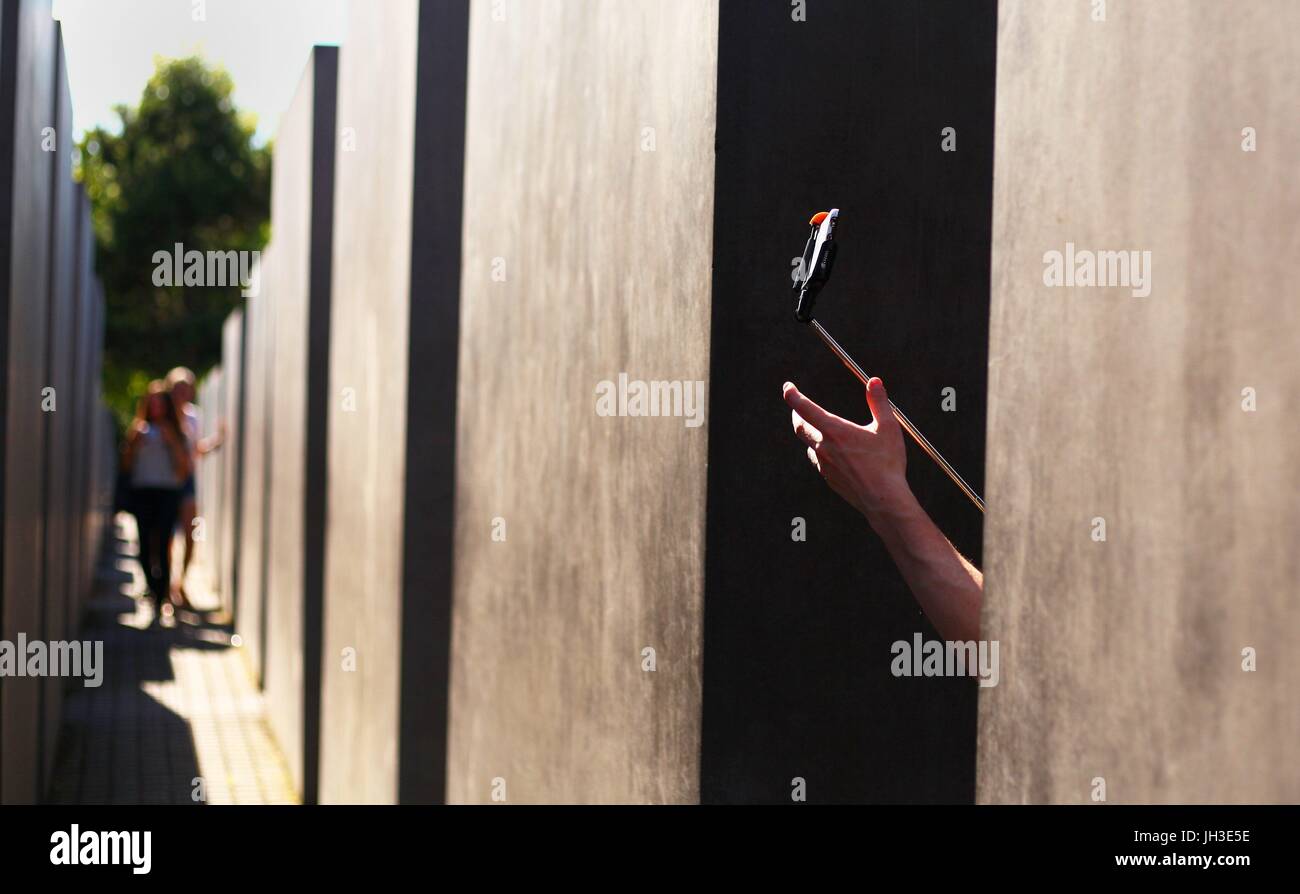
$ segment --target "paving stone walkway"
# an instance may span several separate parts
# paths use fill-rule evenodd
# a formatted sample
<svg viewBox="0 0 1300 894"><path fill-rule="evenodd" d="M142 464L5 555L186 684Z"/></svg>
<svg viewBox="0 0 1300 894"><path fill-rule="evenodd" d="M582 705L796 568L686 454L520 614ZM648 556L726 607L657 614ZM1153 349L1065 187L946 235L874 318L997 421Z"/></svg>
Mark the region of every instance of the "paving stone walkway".
<svg viewBox="0 0 1300 894"><path fill-rule="evenodd" d="M198 612L177 612L178 617L154 626L152 603L131 597L144 589L136 554L135 525L128 516L118 516L113 554L101 571L80 638L104 640L104 682L100 688L72 687L67 694L49 800L61 804L290 804L298 802L285 763L270 734L261 697L242 654L217 615L218 601L209 586L200 543L187 582L187 591Z"/></svg>

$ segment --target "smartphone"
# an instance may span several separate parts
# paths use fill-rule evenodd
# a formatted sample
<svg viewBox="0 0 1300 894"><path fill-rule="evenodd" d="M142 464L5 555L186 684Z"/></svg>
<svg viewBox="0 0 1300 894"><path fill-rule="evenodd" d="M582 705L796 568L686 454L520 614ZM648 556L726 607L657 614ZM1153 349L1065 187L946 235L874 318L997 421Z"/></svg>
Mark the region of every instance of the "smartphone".
<svg viewBox="0 0 1300 894"><path fill-rule="evenodd" d="M801 268L801 276L795 280L793 288L799 292L794 315L802 323L810 323L813 318L813 308L816 296L829 278L837 249L834 234L840 209L832 209L814 215L810 221L811 231L805 247Z"/></svg>

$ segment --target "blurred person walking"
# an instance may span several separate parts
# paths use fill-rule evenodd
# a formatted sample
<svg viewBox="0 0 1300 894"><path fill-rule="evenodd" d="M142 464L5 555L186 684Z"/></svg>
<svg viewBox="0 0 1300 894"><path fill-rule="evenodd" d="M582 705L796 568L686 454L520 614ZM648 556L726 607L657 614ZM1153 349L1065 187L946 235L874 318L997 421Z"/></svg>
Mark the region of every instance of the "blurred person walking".
<svg viewBox="0 0 1300 894"><path fill-rule="evenodd" d="M185 587L186 576L192 560L194 545L193 529L197 513L197 503L195 474L199 458L221 447L221 433L207 440L202 439L202 417L200 409L194 404L196 377L187 367L176 367L169 372L165 381L180 418L182 428L190 447L190 472L181 488L178 521L183 530L184 548L178 585L174 591L174 601L181 607L192 609Z"/></svg>
<svg viewBox="0 0 1300 894"><path fill-rule="evenodd" d="M165 382L155 379L139 402L135 418L127 434L122 459L124 470L129 473L131 486L130 505L139 529L139 558L155 608L154 624L161 619L164 601L169 597L171 572L170 547L179 509L182 485L192 472L192 450L185 435L179 413Z"/></svg>

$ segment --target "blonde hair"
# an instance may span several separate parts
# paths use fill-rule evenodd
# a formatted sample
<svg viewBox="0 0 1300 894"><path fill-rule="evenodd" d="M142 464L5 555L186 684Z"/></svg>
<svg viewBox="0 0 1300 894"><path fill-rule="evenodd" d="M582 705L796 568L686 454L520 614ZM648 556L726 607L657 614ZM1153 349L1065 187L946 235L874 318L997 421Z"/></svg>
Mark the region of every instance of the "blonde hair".
<svg viewBox="0 0 1300 894"><path fill-rule="evenodd" d="M168 390L174 388L176 384L183 382L194 387L196 379L194 373L186 367L179 366L172 369L167 375L165 380Z"/></svg>

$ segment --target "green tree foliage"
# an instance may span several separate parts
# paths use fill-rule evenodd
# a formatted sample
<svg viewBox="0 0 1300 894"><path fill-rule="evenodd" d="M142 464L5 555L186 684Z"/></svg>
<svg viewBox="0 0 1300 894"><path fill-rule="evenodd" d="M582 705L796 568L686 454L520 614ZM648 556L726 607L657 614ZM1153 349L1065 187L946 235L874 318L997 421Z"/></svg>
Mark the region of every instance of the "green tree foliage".
<svg viewBox="0 0 1300 894"><path fill-rule="evenodd" d="M183 243L185 251L250 251L263 249L269 236L270 148L254 146L254 121L238 113L232 103L233 82L223 70L206 66L200 58L155 61L155 69L137 108L117 107L122 132L114 134L100 127L86 132L79 146L78 176L89 195L97 244L97 268L107 296L104 394L120 420L128 418L145 383L176 365L187 365L201 375L220 360L222 321L242 301L239 286L192 288L154 285L155 251L172 252L175 243Z"/></svg>

